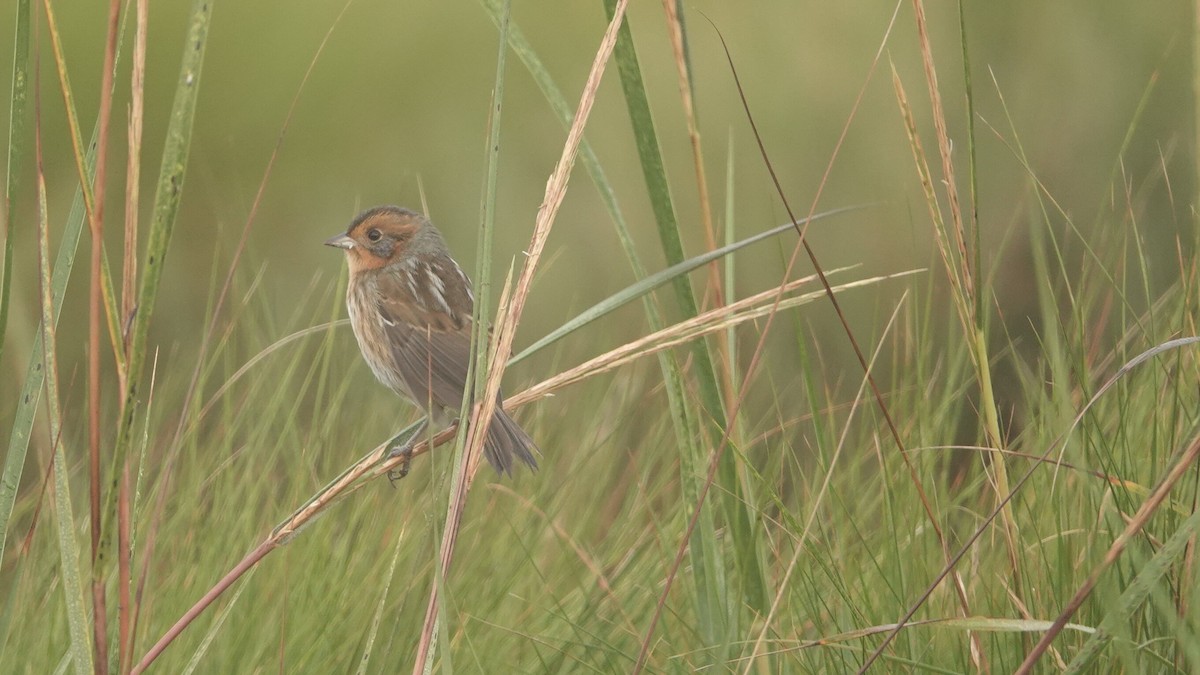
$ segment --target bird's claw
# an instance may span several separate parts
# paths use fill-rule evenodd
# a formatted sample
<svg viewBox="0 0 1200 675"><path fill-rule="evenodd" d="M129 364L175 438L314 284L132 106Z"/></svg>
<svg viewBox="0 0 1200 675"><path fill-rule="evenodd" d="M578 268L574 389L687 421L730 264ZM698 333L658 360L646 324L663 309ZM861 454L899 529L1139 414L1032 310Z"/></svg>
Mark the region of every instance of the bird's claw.
<svg viewBox="0 0 1200 675"><path fill-rule="evenodd" d="M385 462L397 457L403 458L399 465L394 468L389 470L387 475L390 483L394 486L395 482L406 477L409 473L413 451L413 444L410 442L400 446L393 447L385 458Z"/></svg>

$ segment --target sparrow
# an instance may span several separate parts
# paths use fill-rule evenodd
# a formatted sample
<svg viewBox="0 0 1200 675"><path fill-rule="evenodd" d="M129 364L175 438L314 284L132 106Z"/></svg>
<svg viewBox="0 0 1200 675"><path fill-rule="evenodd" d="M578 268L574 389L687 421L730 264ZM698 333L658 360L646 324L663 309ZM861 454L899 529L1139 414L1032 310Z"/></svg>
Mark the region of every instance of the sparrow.
<svg viewBox="0 0 1200 675"><path fill-rule="evenodd" d="M392 447L387 458L406 457L394 477L406 476L414 444L423 437L432 419L443 426L457 419L466 387L471 351L473 299L470 280L450 254L439 230L421 213L395 206L379 206L360 213L345 232L330 238L324 244L344 249L349 271L346 301L353 331L365 361L381 383L428 414L418 429L403 443ZM485 457L500 475L511 475L515 457L536 471L535 443L503 409L503 399L500 395L484 446Z"/></svg>

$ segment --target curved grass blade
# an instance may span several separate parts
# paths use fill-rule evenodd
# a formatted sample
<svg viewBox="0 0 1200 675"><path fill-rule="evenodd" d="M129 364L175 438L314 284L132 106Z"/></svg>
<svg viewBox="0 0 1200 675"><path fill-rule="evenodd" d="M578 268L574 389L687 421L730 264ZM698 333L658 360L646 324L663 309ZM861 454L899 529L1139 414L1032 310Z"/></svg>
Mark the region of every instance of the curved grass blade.
<svg viewBox="0 0 1200 675"><path fill-rule="evenodd" d="M689 272L711 261L727 255L747 246L794 229L796 225L787 223L728 245L672 265L633 284L586 310L525 349L511 359L510 363L515 363L550 345L569 334L659 287L682 277ZM811 221L866 207L862 206L849 206L813 214ZM808 223L809 219L801 219L800 225Z"/></svg>
<svg viewBox="0 0 1200 675"><path fill-rule="evenodd" d="M366 675L367 670L377 637L379 628L381 624L391 584L395 578L395 569L406 538L406 532L402 530L398 536L389 567L381 588L377 591L379 596L375 612L370 623L356 671L357 675Z"/></svg>

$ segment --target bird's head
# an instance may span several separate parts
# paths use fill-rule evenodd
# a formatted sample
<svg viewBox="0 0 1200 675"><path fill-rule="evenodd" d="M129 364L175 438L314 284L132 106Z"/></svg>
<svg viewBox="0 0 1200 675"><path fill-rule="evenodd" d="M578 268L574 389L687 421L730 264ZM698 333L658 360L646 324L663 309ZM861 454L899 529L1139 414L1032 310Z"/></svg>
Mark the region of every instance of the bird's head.
<svg viewBox="0 0 1200 675"><path fill-rule="evenodd" d="M345 233L337 235L325 241L326 245L345 249L351 271L356 272L381 268L399 262L428 248L432 251L438 247L444 247L440 236L429 221L422 214L396 206L381 206L366 210L354 219Z"/></svg>

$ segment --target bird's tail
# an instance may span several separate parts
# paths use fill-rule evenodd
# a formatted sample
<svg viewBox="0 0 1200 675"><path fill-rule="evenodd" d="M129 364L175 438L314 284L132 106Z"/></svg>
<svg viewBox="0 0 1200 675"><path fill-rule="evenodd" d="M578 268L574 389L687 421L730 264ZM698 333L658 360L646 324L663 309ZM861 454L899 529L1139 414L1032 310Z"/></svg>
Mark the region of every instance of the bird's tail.
<svg viewBox="0 0 1200 675"><path fill-rule="evenodd" d="M497 407L495 415L489 428L484 450L485 457L500 475L512 475L514 456L534 470L538 469L534 453L539 452L533 440L503 409Z"/></svg>

